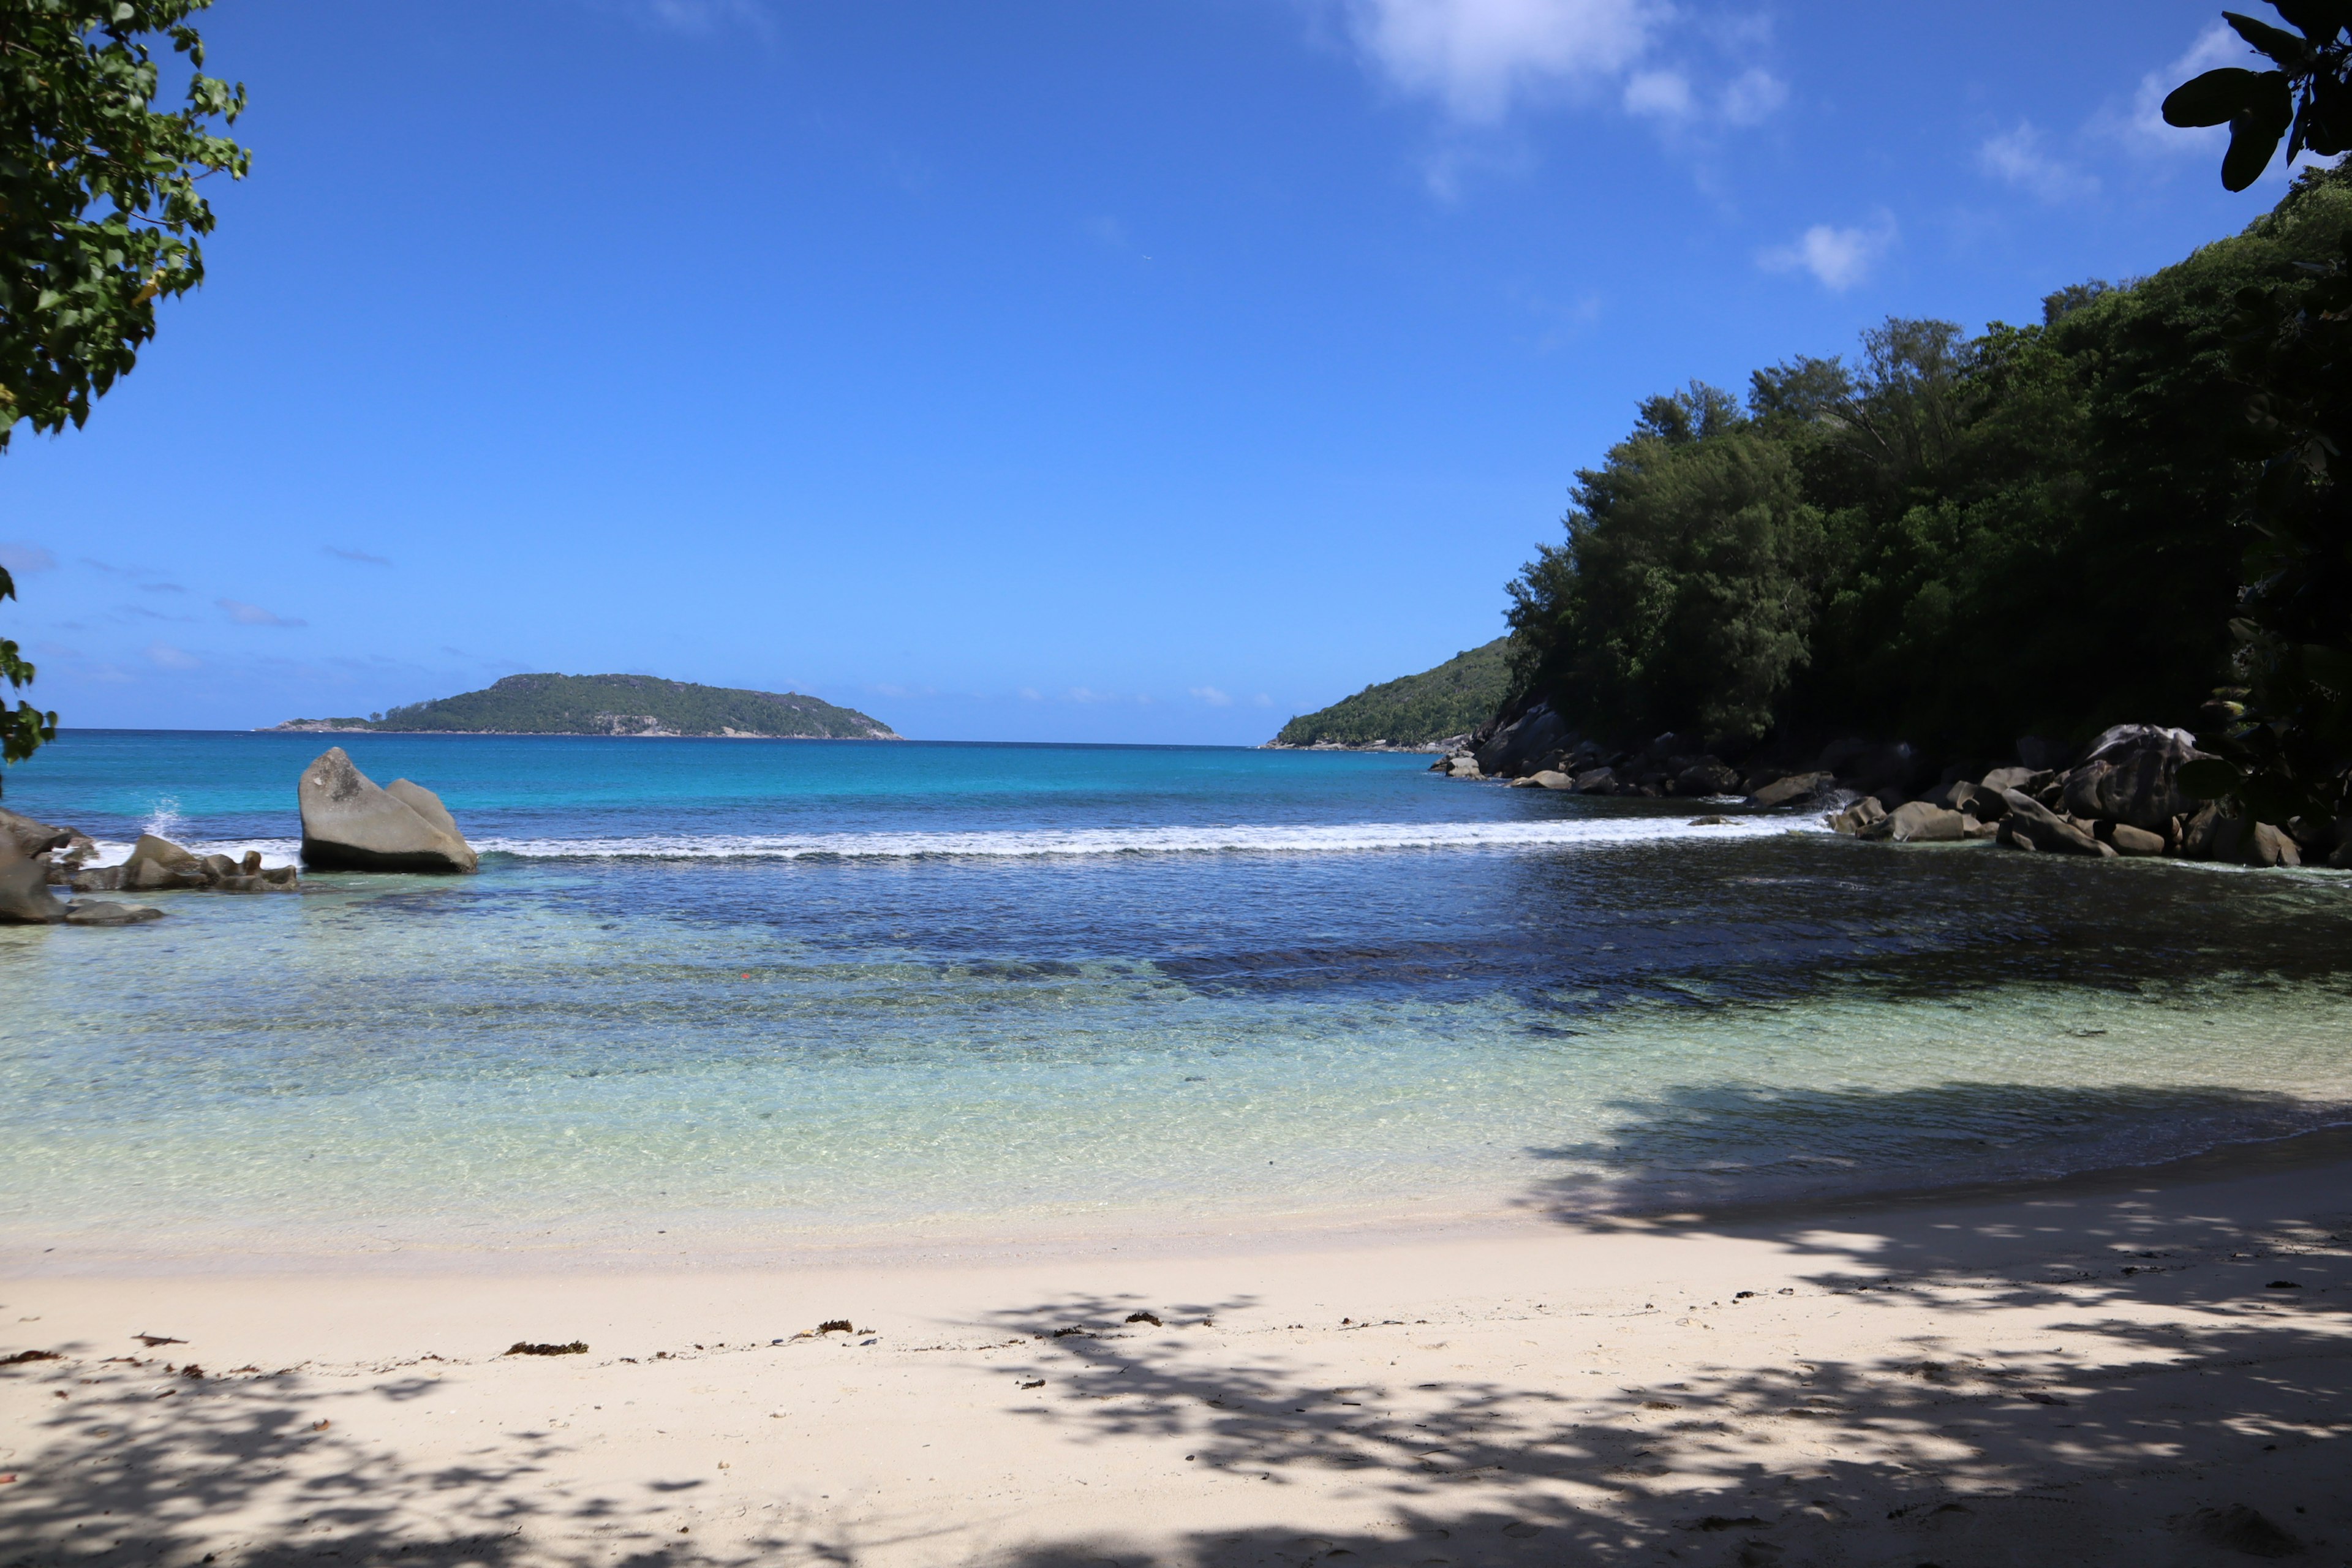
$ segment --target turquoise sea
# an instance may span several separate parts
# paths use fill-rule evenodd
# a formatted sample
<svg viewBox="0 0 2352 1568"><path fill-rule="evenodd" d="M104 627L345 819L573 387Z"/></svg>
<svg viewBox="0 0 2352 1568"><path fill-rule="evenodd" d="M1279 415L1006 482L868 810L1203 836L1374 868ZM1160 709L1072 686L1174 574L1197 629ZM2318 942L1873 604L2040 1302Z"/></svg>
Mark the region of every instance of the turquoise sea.
<svg viewBox="0 0 2352 1568"><path fill-rule="evenodd" d="M1590 800L1437 779L1421 757L1209 749L363 735L336 738L373 776L436 788L485 856L478 877L307 876L301 895L161 894L166 920L131 929L0 928L0 1249L94 1262L163 1255L730 1254L1118 1235L1158 1237L1834 1196L2129 1165L2352 1120L2352 878L2140 862L2075 862L1979 847L1861 846L1786 816L1694 826L1691 804ZM78 731L9 774L5 805L121 846L146 829L202 847L296 849L295 777L329 738L274 734Z"/></svg>

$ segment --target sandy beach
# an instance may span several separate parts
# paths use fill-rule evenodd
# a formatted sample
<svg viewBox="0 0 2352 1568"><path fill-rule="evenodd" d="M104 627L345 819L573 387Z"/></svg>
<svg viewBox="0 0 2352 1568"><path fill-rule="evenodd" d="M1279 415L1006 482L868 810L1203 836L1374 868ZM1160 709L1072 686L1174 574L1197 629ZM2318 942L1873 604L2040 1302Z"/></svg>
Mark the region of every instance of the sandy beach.
<svg viewBox="0 0 2352 1568"><path fill-rule="evenodd" d="M2309 1149L2043 1189L1806 1214L1573 1226L1531 1219L1502 1230L1153 1249L1143 1239L1021 1256L696 1270L299 1269L79 1273L21 1258L5 1292L5 1352L57 1352L0 1370L0 1533L9 1563L206 1563L1077 1564L1686 1563L1739 1565L2352 1561L2352 1163ZM558 1355L501 1354L518 1342L588 1346Z"/></svg>

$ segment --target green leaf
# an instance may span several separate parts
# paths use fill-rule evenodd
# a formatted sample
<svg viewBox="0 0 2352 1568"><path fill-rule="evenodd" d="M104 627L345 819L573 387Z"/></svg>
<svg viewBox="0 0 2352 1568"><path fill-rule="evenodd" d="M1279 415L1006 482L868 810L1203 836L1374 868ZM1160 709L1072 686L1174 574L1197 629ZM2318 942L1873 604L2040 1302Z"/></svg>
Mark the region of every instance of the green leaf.
<svg viewBox="0 0 2352 1568"><path fill-rule="evenodd" d="M2304 37L2237 13L2224 12L2222 16L2249 45L2284 67L2294 68L2305 65L2310 58L2310 48Z"/></svg>
<svg viewBox="0 0 2352 1568"><path fill-rule="evenodd" d="M2205 758L2181 764L2176 777L2182 790L2194 798L2207 801L2226 798L2235 792L2244 775L2235 764L2220 758Z"/></svg>
<svg viewBox="0 0 2352 1568"><path fill-rule="evenodd" d="M2223 161L2221 174L2225 188L2235 193L2248 188L2261 176L2294 119L2293 95L2284 72L2268 72L2256 77L2257 88L2248 107L2231 119L2231 142Z"/></svg>
<svg viewBox="0 0 2352 1568"><path fill-rule="evenodd" d="M2243 68L2224 68L2210 70L2175 89L2164 100L2160 110L2167 124L2180 128L2209 127L2226 123L2252 103L2262 74Z"/></svg>

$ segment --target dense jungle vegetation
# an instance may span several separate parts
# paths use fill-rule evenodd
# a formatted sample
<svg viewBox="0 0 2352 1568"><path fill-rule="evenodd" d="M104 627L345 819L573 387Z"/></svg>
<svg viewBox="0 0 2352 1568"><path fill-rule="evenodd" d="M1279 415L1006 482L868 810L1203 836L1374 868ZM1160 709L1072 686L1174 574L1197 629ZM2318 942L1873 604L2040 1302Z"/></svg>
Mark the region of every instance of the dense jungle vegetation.
<svg viewBox="0 0 2352 1568"><path fill-rule="evenodd" d="M2352 229L2352 176L2307 170L2271 213L2147 279L2074 285L2047 298L2038 324L1993 324L1973 338L1950 321L1892 320L1864 335L1854 361L1799 357L1753 373L1744 399L1700 383L1643 402L1633 428L1599 468L1578 472L1563 542L1544 547L1511 586L1515 705L1546 700L1587 732L1622 739L1695 731L1724 744L1841 732L1911 740L1956 754L2005 755L2019 733L2082 738L2114 721L2151 721L2199 728L2199 711L2231 677L2232 621L2244 583L2252 486L2271 447L2249 416L2249 386L2231 371L2247 289L2277 294L2342 258Z"/></svg>

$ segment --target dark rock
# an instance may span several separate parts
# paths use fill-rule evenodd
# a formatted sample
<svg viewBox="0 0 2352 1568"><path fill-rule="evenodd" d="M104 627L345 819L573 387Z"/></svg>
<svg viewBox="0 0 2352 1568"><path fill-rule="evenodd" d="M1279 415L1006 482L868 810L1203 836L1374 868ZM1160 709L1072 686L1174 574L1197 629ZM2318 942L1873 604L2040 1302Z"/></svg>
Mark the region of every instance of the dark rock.
<svg viewBox="0 0 2352 1568"><path fill-rule="evenodd" d="M1611 795L1617 792L1618 781L1613 769L1603 765L1578 774L1573 781L1573 787L1579 794Z"/></svg>
<svg viewBox="0 0 2352 1568"><path fill-rule="evenodd" d="M0 839L0 921L14 923L55 923L64 919L68 909L48 889L49 864L44 855L27 856L18 851L13 839Z"/></svg>
<svg viewBox="0 0 2352 1568"><path fill-rule="evenodd" d="M2038 772L2065 769L2074 755L2073 747L2063 742L2038 737L2022 737L2016 742L2017 756L2025 766Z"/></svg>
<svg viewBox="0 0 2352 1568"><path fill-rule="evenodd" d="M74 836L71 830L48 825L0 807L0 849L10 849L22 858L30 858L68 847Z"/></svg>
<svg viewBox="0 0 2352 1568"><path fill-rule="evenodd" d="M144 922L163 918L164 911L155 907L86 899L76 899L65 904L63 918L66 923L87 926L119 926Z"/></svg>
<svg viewBox="0 0 2352 1568"><path fill-rule="evenodd" d="M1852 837L1862 837L1866 829L1885 818L1887 814L1876 797L1865 796L1842 811L1829 815L1824 820L1834 832Z"/></svg>
<svg viewBox="0 0 2352 1568"><path fill-rule="evenodd" d="M2031 837L2021 831L2019 820L2013 816L2007 816L1995 825L1995 844L2004 847L2030 851L2037 850L2039 847Z"/></svg>
<svg viewBox="0 0 2352 1568"><path fill-rule="evenodd" d="M1963 781L1950 783L1939 795L1935 802L1948 809L1962 812L1982 822L1997 821L2008 812L2006 803L1997 790Z"/></svg>
<svg viewBox="0 0 2352 1568"><path fill-rule="evenodd" d="M72 875L67 884L75 892L119 891L123 888L123 866L118 865L83 869Z"/></svg>
<svg viewBox="0 0 2352 1568"><path fill-rule="evenodd" d="M1816 802L1834 786L1836 775L1822 770L1788 775L1751 792L1749 805L1768 808L1805 805Z"/></svg>
<svg viewBox="0 0 2352 1568"><path fill-rule="evenodd" d="M2006 789L2015 788L2031 795L2048 785L2057 776L2047 772L2021 767L2009 767L1991 770L1979 779L1981 787L1997 795Z"/></svg>
<svg viewBox="0 0 2352 1568"><path fill-rule="evenodd" d="M119 886L127 890L150 891L157 889L203 888L212 879L205 864L186 848L152 834L142 834L123 863Z"/></svg>
<svg viewBox="0 0 2352 1568"><path fill-rule="evenodd" d="M2187 817L2182 826L2180 848L2183 855L2192 859L2204 860L2214 858L2214 845L2222 823L2230 819L2224 817L2218 803L2207 803Z"/></svg>
<svg viewBox="0 0 2352 1568"><path fill-rule="evenodd" d="M2117 823L2108 837L2119 854L2127 857L2159 857L2165 853L2166 840L2162 834L2147 830L2126 823Z"/></svg>
<svg viewBox="0 0 2352 1568"><path fill-rule="evenodd" d="M1538 704L1498 730L1476 751L1477 763L1482 773L1490 776L1515 776L1528 770L1537 760L1571 742L1565 722L1546 704Z"/></svg>
<svg viewBox="0 0 2352 1568"><path fill-rule="evenodd" d="M2003 827L2016 837L2028 837L2038 850L2094 856L2113 855L2113 848L2099 844L2095 837L2022 792L2013 789L2002 793L2010 813L2003 820Z"/></svg>
<svg viewBox="0 0 2352 1568"><path fill-rule="evenodd" d="M2244 839L2242 854L2244 863L2251 866L2296 868L2302 864L2299 849L2293 838L2279 827L2266 823L2256 823Z"/></svg>
<svg viewBox="0 0 2352 1568"><path fill-rule="evenodd" d="M200 862L205 870L209 880L217 883L221 879L233 878L241 875L239 863L227 856L216 853L202 857Z"/></svg>
<svg viewBox="0 0 2352 1568"><path fill-rule="evenodd" d="M2195 738L2185 731L2149 725L2121 725L2105 731L2093 742L2081 762L2065 775L2063 796L2065 809L2074 816L2118 821L2146 830L2160 832L2172 816L2193 810L2197 803L2179 787L2176 775L2181 764L2208 755L2195 749Z"/></svg>
<svg viewBox="0 0 2352 1568"><path fill-rule="evenodd" d="M341 747L331 748L304 770L299 785L303 860L313 867L385 871L466 873L478 869L478 858L435 795L403 779L381 789L359 771Z"/></svg>
<svg viewBox="0 0 2352 1568"><path fill-rule="evenodd" d="M1689 796L1722 796L1738 795L1739 779L1737 772L1713 756L1703 758L1683 769L1675 780L1675 794Z"/></svg>
<svg viewBox="0 0 2352 1568"><path fill-rule="evenodd" d="M1448 776L1453 778L1475 780L1483 775L1474 756L1465 754L1449 758L1444 764Z"/></svg>

